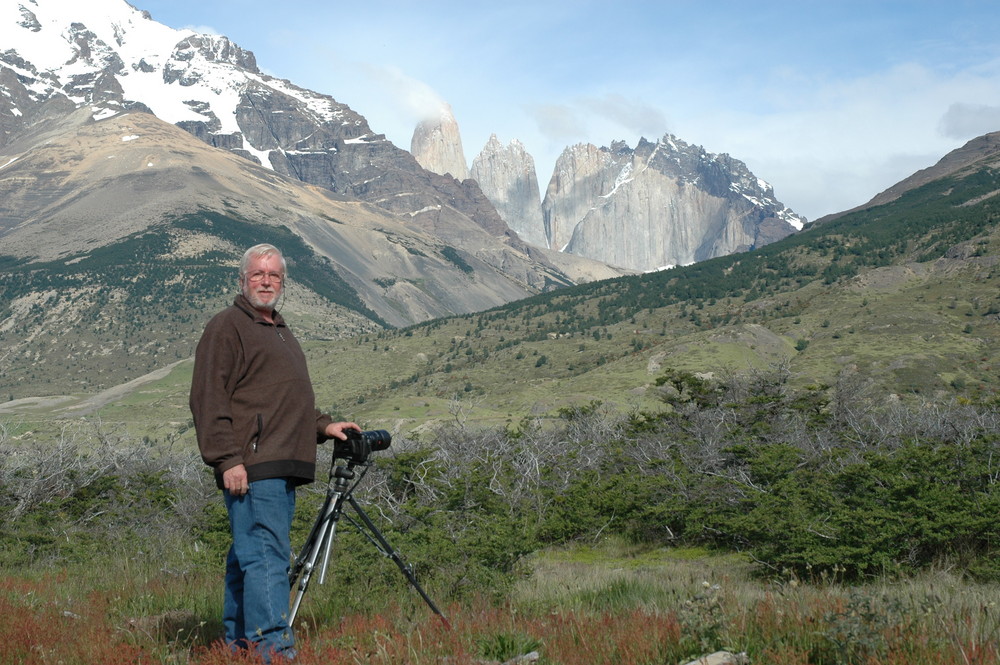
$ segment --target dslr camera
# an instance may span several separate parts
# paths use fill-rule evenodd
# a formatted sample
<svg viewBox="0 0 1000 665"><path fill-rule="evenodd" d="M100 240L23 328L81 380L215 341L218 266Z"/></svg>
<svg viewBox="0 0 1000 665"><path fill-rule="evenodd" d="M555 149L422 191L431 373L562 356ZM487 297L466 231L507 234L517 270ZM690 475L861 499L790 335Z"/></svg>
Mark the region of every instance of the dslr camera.
<svg viewBox="0 0 1000 665"><path fill-rule="evenodd" d="M344 432L347 436L346 440L335 439L334 458L344 459L357 464L364 463L372 452L387 449L391 443L391 434L385 430L379 430L361 431L347 428Z"/></svg>

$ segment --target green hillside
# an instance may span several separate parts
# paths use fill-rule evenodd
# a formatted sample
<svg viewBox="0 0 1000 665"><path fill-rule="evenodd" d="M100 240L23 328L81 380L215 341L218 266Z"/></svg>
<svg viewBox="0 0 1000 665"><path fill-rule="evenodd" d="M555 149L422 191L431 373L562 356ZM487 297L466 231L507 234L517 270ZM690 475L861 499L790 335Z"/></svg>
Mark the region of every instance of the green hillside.
<svg viewBox="0 0 1000 665"><path fill-rule="evenodd" d="M687 267L566 288L479 313L436 320L408 328L306 342L320 406L372 426L417 432L424 423L455 420L514 425L526 418L555 417L560 411L599 402L630 411L663 409L656 380L670 369L730 375L780 366L790 372L792 385L832 385L845 375L871 376L883 390L903 397L991 399L998 388L992 361L1000 338L997 260L1000 251L995 220L1000 174L993 168L983 168L931 183L890 204L847 215L752 252L715 259ZM167 348L145 360L150 369L182 360L169 375L113 399L97 413L112 421L185 422L190 338L170 349L170 329L195 328L224 297L189 299L186 292L159 293L153 287L190 268L156 259L145 309L128 311L146 324L120 343L128 363L137 362L135 348ZM183 282L184 289L221 293L231 273L221 259L216 271L201 271L199 281ZM317 292L343 293L335 275L318 264L314 270L303 271ZM288 316L298 330L351 328L332 313L323 321ZM102 270L95 255L80 259L77 282ZM88 376L101 356L94 350L78 372ZM94 392L92 382L80 379L77 398ZM4 279L29 281L35 273L14 272ZM44 405L29 415L43 419L53 415ZM128 249L141 259L138 243L153 241L150 233ZM40 365L57 341L37 350ZM339 296L346 308L360 309L348 294ZM110 293L92 315L114 305ZM297 247L291 238L276 238L277 243ZM186 303L176 310L162 303ZM134 260L122 273L138 269ZM160 317L162 330L149 323Z"/></svg>
<svg viewBox="0 0 1000 665"><path fill-rule="evenodd" d="M995 221L1000 175L990 168L969 175L935 182L893 203L840 218L751 253L719 258L685 268L585 285L541 295L486 312L343 341L309 346L321 402L374 421L399 420L401 427L431 419L458 417L515 423L524 417L557 415L558 410L600 401L626 408L658 408L661 401L653 383L667 368L728 374L785 365L797 384L833 384L846 373L873 377L886 392L926 399L952 395L991 399L997 388L992 359L1000 338L997 257L1000 252Z"/></svg>
<svg viewBox="0 0 1000 665"><path fill-rule="evenodd" d="M235 292L235 267L244 248L263 241L281 246L294 269L298 285L323 301L327 316L336 307L356 314L339 325L299 319L306 331L323 326L325 335L349 334L366 327L357 325L363 319L381 323L330 265L287 228L250 222L237 217L205 211L173 219L105 246L54 261L32 263L0 255L0 310L7 325L0 327L0 343L5 350L0 371L0 401L32 396L98 392L190 356L209 314L229 303ZM213 246L226 249L198 253L195 261L185 247ZM14 301L31 304L12 309Z"/></svg>

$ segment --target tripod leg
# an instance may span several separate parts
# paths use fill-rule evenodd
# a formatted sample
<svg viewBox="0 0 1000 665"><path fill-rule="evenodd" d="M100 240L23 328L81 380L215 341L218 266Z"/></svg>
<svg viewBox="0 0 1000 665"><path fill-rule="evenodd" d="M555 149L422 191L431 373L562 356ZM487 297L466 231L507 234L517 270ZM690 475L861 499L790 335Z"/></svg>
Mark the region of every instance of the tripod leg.
<svg viewBox="0 0 1000 665"><path fill-rule="evenodd" d="M325 521L321 527L319 532L319 536L315 543L315 547L309 551L308 556L299 568L301 574L295 596L290 611L288 624L291 626L297 614L299 607L308 587L315 564L316 558L323 547L329 533L329 522Z"/></svg>
<svg viewBox="0 0 1000 665"><path fill-rule="evenodd" d="M330 504L331 505L332 497L328 494L298 556L295 560L289 572L289 578L290 584L294 584L309 557L309 553L313 548L320 535L320 531L324 526Z"/></svg>
<svg viewBox="0 0 1000 665"><path fill-rule="evenodd" d="M377 540L388 557L392 559L403 574L433 612L439 616L447 628L452 628L445 616L437 607L417 581L411 566L407 565L400 556L392 547L354 498L349 493L347 500L361 519L367 528Z"/></svg>
<svg viewBox="0 0 1000 665"><path fill-rule="evenodd" d="M344 495L340 492L330 491L327 496L320 513L300 554L290 571L289 576L290 586L298 578L298 587L291 608L288 622L290 627L296 616L302 600L306 592L319 555L324 552L321 575L321 584L325 578L325 567L328 563L330 550L335 533L337 521L341 513Z"/></svg>

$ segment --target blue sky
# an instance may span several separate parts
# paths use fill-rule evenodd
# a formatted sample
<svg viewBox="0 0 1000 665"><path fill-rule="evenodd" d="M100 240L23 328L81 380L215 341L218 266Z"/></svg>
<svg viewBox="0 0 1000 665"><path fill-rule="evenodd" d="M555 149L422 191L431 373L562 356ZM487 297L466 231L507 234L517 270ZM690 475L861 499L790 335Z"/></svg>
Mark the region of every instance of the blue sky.
<svg viewBox="0 0 1000 665"><path fill-rule="evenodd" d="M975 137L1000 128L1000 9L996 0L887 1L871 0L782 1L684 0L510 0L487 3L428 0L367 0L353 3L320 0L130 0L165 25L221 34L255 53L261 70L333 97L364 115L373 129L408 150L414 125L442 100L450 104L461 129L464 150L470 163L493 133L504 143L518 138L535 160L543 195L557 157L568 146L582 141L604 146L621 139L634 146L640 137L654 140L668 133L713 152L732 155L773 186L779 200L810 219L853 207Z"/></svg>

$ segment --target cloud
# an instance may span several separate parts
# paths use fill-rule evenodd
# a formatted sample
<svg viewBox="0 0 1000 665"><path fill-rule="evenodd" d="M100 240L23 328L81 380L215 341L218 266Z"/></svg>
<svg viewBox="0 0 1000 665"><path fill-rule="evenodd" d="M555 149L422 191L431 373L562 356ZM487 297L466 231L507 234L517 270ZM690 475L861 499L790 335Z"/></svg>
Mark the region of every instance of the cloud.
<svg viewBox="0 0 1000 665"><path fill-rule="evenodd" d="M571 142L578 141L587 134L586 128L577 110L568 105L562 104L535 104L525 106L526 112L536 124L540 133L547 139L554 142Z"/></svg>
<svg viewBox="0 0 1000 665"><path fill-rule="evenodd" d="M991 132L1000 131L1000 107L977 104L953 103L941 118L938 129L941 134L949 138L962 139L970 139Z"/></svg>
<svg viewBox="0 0 1000 665"><path fill-rule="evenodd" d="M607 94L600 97L587 97L567 103L539 104L526 106L527 115L532 118L541 134L551 141L560 142L573 142L585 140L587 136L601 136L598 140L607 141L621 137L622 129L628 136L657 138L667 133L668 123L665 114L653 105L618 94Z"/></svg>
<svg viewBox="0 0 1000 665"><path fill-rule="evenodd" d="M366 63L361 64L370 79L381 84L382 92L388 97L392 99L408 112L420 120L437 117L442 107L445 103L441 96L429 85L404 73L400 68L392 66L382 66Z"/></svg>
<svg viewBox="0 0 1000 665"><path fill-rule="evenodd" d="M624 129L630 134L652 138L657 138L667 133L668 122L664 113L657 108L641 101L627 98L619 94L607 94L602 97L584 99L581 104L586 111L608 120Z"/></svg>
<svg viewBox="0 0 1000 665"><path fill-rule="evenodd" d="M187 25L182 29L186 30L190 30L200 35L223 36L223 33L211 26L205 25Z"/></svg>

